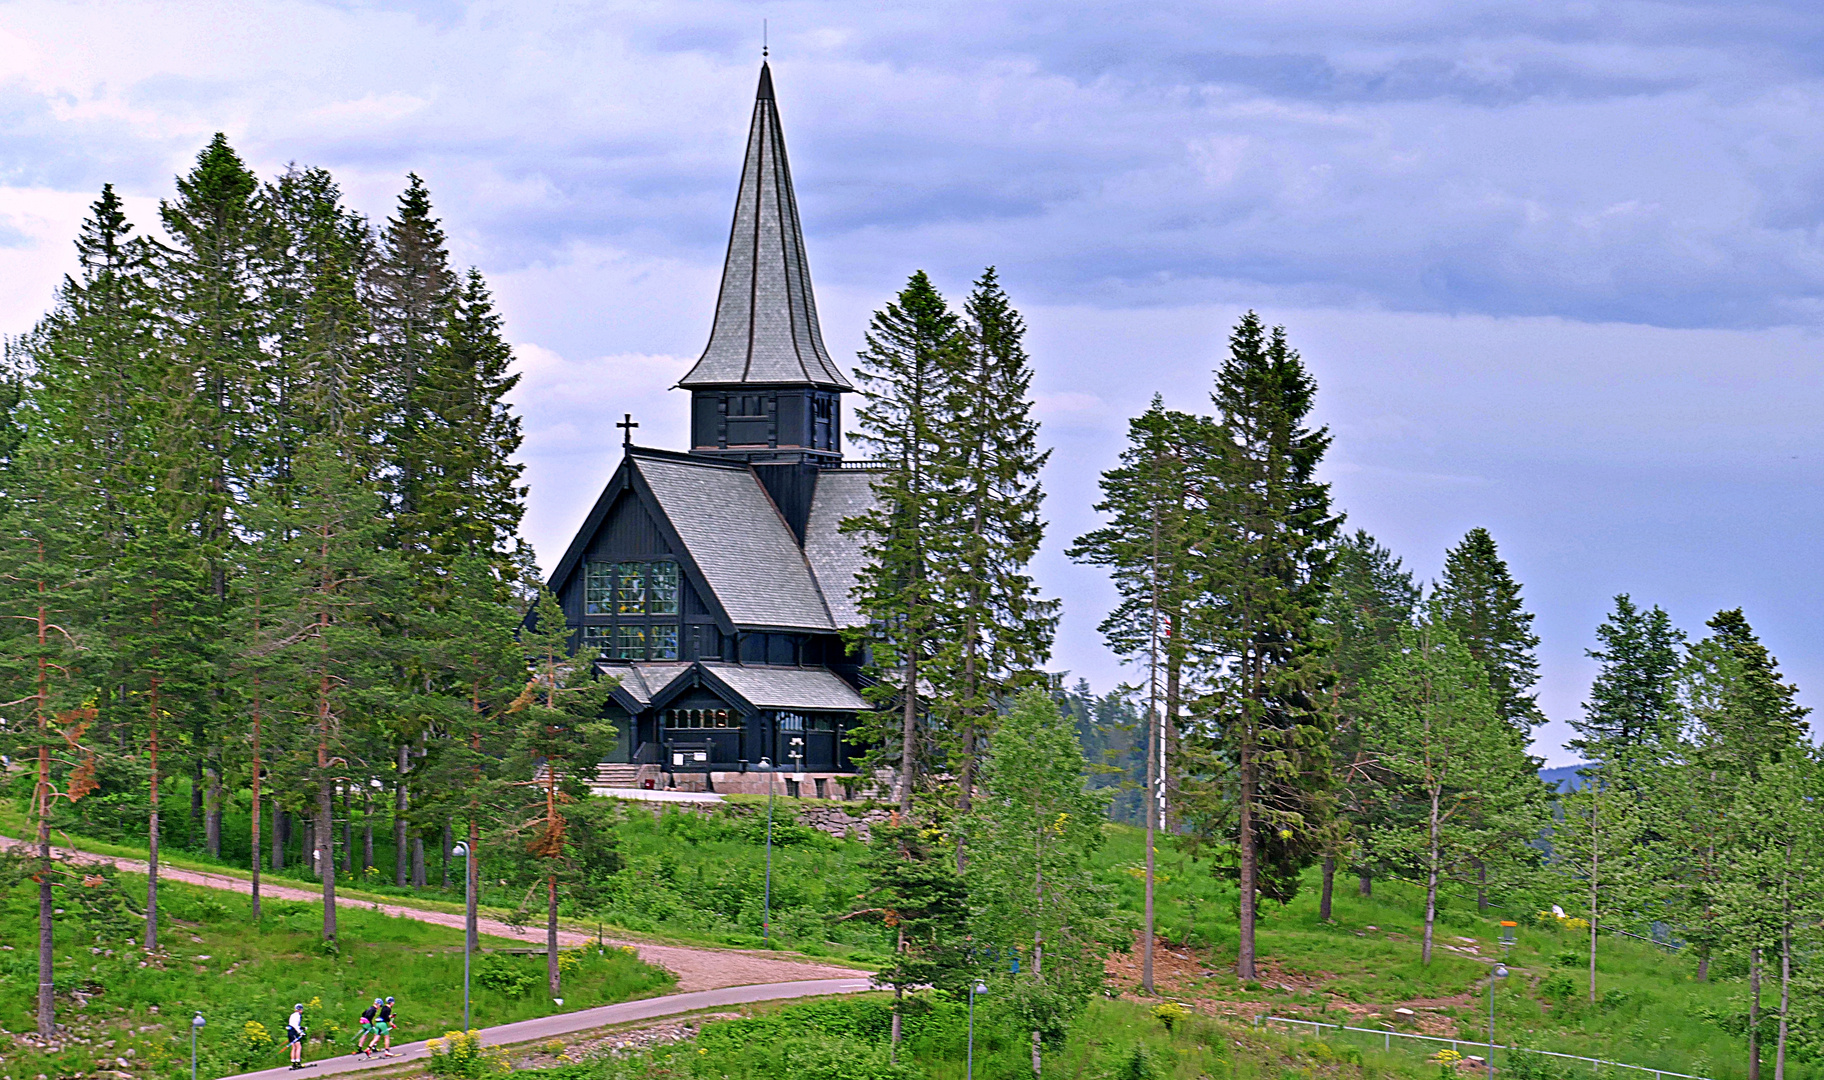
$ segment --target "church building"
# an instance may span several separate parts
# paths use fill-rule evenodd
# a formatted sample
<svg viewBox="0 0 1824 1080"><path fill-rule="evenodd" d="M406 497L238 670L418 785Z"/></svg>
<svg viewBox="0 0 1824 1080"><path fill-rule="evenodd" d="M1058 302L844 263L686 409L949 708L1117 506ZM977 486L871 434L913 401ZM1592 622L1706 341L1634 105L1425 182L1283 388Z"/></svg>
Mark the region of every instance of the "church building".
<svg viewBox="0 0 1824 1080"><path fill-rule="evenodd" d="M616 750L597 776L607 786L762 792L771 774L754 770L764 758L781 770L781 793L837 798L854 789L859 748L847 741L858 714L867 710L858 656L845 647L839 632L866 622L850 595L864 558L859 536L841 531L841 522L873 507L872 463L845 461L841 449L841 399L853 388L824 345L769 67L763 62L715 315L706 349L677 386L690 394L690 447L683 452L636 446L627 422L622 460L548 581L580 643L599 649L601 673L619 678L609 714L620 730Z"/></svg>

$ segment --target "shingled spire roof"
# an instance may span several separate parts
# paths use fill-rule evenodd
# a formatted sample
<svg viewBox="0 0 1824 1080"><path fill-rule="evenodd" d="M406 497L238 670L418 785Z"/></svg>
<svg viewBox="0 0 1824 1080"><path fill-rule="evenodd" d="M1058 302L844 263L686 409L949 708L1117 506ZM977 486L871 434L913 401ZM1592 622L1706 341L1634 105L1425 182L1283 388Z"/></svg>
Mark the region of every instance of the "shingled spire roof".
<svg viewBox="0 0 1824 1080"><path fill-rule="evenodd" d="M687 388L740 385L797 384L844 390L853 388L829 357L819 327L797 207L768 65L763 62L737 203L711 337L702 357L677 385Z"/></svg>

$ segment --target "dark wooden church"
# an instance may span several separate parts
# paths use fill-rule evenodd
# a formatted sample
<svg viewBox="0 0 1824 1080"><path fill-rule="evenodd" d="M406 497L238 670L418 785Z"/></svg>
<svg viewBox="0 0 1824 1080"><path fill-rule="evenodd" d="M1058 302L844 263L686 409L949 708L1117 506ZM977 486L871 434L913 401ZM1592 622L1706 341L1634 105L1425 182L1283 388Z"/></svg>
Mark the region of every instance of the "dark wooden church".
<svg viewBox="0 0 1824 1080"><path fill-rule="evenodd" d="M860 666L840 641L840 630L864 622L850 594L864 557L859 539L839 525L874 504L869 464L842 460L840 395L853 389L822 340L770 71L763 63L713 327L704 354L677 385L691 394L691 447L685 453L634 446L629 425L623 459L549 580L579 641L601 650L603 671L620 679L609 713L621 730L616 752L598 775L605 785L764 792L768 777L752 767L767 758L785 773L789 793L839 798L855 782L854 747L846 740L858 713L870 708L859 692Z"/></svg>

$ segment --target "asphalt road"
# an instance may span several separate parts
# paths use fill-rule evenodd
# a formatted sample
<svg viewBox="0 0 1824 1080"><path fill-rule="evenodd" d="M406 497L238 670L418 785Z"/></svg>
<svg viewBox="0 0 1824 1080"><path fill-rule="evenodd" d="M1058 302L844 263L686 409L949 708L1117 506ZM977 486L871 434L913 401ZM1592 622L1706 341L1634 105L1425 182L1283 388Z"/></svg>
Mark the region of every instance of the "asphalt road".
<svg viewBox="0 0 1824 1080"><path fill-rule="evenodd" d="M705 1009L760 1001L862 992L871 988L866 975L857 978L825 979L729 987L625 1002L482 1029L483 1042L492 1045L512 1045L604 1027ZM426 1043L421 1041L394 1048L399 1057L369 1061L346 1055L317 1061L297 1080L307 1080L311 1077L389 1067L427 1056ZM279 1080L293 1075L289 1067L281 1067L229 1077L223 1080Z"/></svg>

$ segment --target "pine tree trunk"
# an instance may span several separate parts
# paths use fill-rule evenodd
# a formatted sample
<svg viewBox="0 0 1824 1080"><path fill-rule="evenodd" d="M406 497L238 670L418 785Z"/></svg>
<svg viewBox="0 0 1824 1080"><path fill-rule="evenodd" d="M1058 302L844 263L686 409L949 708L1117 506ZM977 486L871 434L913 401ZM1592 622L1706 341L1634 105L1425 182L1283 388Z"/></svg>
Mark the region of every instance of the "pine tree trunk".
<svg viewBox="0 0 1824 1080"><path fill-rule="evenodd" d="M1238 956L1237 973L1242 980L1256 979L1255 954L1255 934L1257 878L1254 811L1255 785L1255 765L1251 746L1244 745L1241 753L1239 806L1237 831L1239 862Z"/></svg>
<svg viewBox="0 0 1824 1080"><path fill-rule="evenodd" d="M409 766L409 748L401 743L397 751L393 822L395 854L395 887L405 887L409 866L407 824L408 798L407 777Z"/></svg>
<svg viewBox="0 0 1824 1080"><path fill-rule="evenodd" d="M900 791L898 800L901 813L909 820L911 816L916 755L916 727L917 711L918 643L914 642L909 645L905 659L906 674L903 693Z"/></svg>
<svg viewBox="0 0 1824 1080"><path fill-rule="evenodd" d="M199 756L192 759L192 782L190 786L190 819L185 844L192 849L197 838L204 830L204 768L202 758Z"/></svg>
<svg viewBox="0 0 1824 1080"><path fill-rule="evenodd" d="M261 777L262 762L261 751L261 716L258 678L254 682L254 705L252 721L252 758L250 770L251 810L250 845L251 885L250 890L252 919L257 923L260 919L260 886L262 834Z"/></svg>
<svg viewBox="0 0 1824 1080"><path fill-rule="evenodd" d="M40 746L38 752L38 780L33 802L37 820L39 867L38 879L39 908L37 1030L41 1038L50 1039L55 1037L53 895L51 835L49 816L51 801L51 748L45 740L48 735L47 709L41 699L39 711ZM41 656L39 663L41 689L40 698L44 697L45 661ZM39 642L45 641L44 614L42 607L39 613Z"/></svg>
<svg viewBox="0 0 1824 1080"><path fill-rule="evenodd" d="M426 867L424 853L424 842L422 836L414 835L411 841L411 884L413 888L421 889L427 887Z"/></svg>
<svg viewBox="0 0 1824 1080"><path fill-rule="evenodd" d="M1781 930L1781 986L1774 1080L1785 1080L1786 1051L1789 1029L1789 1017L1791 978L1791 904L1789 896L1785 902L1784 921Z"/></svg>
<svg viewBox="0 0 1824 1080"><path fill-rule="evenodd" d="M1325 855L1322 861L1322 873L1319 912L1320 923L1331 921L1336 864L1334 856Z"/></svg>
<svg viewBox="0 0 1824 1080"><path fill-rule="evenodd" d="M274 805L271 847L271 866L276 871L283 870L286 862L286 849L290 835L290 821L288 812L278 807L276 794L273 800Z"/></svg>
<svg viewBox="0 0 1824 1080"><path fill-rule="evenodd" d="M440 870L440 888L448 889L449 884L449 865L453 841L451 823L446 819L442 827L442 837L441 848L442 858Z"/></svg>
<svg viewBox="0 0 1824 1080"><path fill-rule="evenodd" d="M465 861L464 873L468 876L465 902L466 947L472 951L478 947L478 897L480 882L478 867L479 826L473 816L470 821L468 846L470 854Z"/></svg>
<svg viewBox="0 0 1824 1080"><path fill-rule="evenodd" d="M1145 818L1144 900L1142 955L1142 987L1147 994L1155 993L1154 976L1156 855L1157 745L1159 722L1157 710L1150 702L1147 720L1147 748Z"/></svg>
<svg viewBox="0 0 1824 1080"><path fill-rule="evenodd" d="M337 935L337 918L335 892L336 870L334 854L333 807L333 783L328 774L326 750L320 746L319 759L323 771L318 784L317 808L315 861L320 868L322 887L323 917L323 937L325 941L334 941Z"/></svg>
<svg viewBox="0 0 1824 1080"><path fill-rule="evenodd" d="M1486 916L1489 907L1488 890L1488 875L1486 861L1477 859L1478 879L1477 901L1479 914Z"/></svg>
<svg viewBox="0 0 1824 1080"><path fill-rule="evenodd" d="M300 832L299 858L307 875L321 879L321 869L319 859L315 810L308 801L299 811L298 819Z"/></svg>
<svg viewBox="0 0 1824 1080"><path fill-rule="evenodd" d="M159 730L158 721L160 709L159 680L155 674L149 681L149 782L150 808L148 826L148 876L146 913L145 948L147 952L157 952L159 844L160 825L159 816Z"/></svg>
<svg viewBox="0 0 1824 1080"><path fill-rule="evenodd" d="M1431 789L1428 823L1428 835L1427 886L1422 945L1422 964L1428 965L1432 957L1440 863L1440 836L1441 790L1435 786Z"/></svg>
<svg viewBox="0 0 1824 1080"><path fill-rule="evenodd" d="M1708 970L1710 962L1710 951L1706 945L1699 954L1699 964L1696 976L1696 980L1701 983L1707 982Z"/></svg>
<svg viewBox="0 0 1824 1080"><path fill-rule="evenodd" d="M212 762L205 767L205 808L204 827L206 851L211 858L221 858L223 808L223 788L219 768Z"/></svg>
<svg viewBox="0 0 1824 1080"><path fill-rule="evenodd" d="M342 870L352 875L354 871L353 819L351 809L351 799L347 782L343 781L338 785L341 793L342 819L341 837L342 841Z"/></svg>
<svg viewBox="0 0 1824 1080"><path fill-rule="evenodd" d="M547 975L551 997L561 996L558 944L558 914L557 879L554 872L548 875L547 885L548 897L547 930Z"/></svg>
<svg viewBox="0 0 1824 1080"><path fill-rule="evenodd" d="M1368 868L1364 867L1358 870L1358 894L1360 898L1367 899L1371 898L1373 882L1372 872Z"/></svg>
<svg viewBox="0 0 1824 1080"><path fill-rule="evenodd" d="M364 877L374 868L374 834L372 818L372 803L371 788L364 784L362 813L363 817L361 870Z"/></svg>

